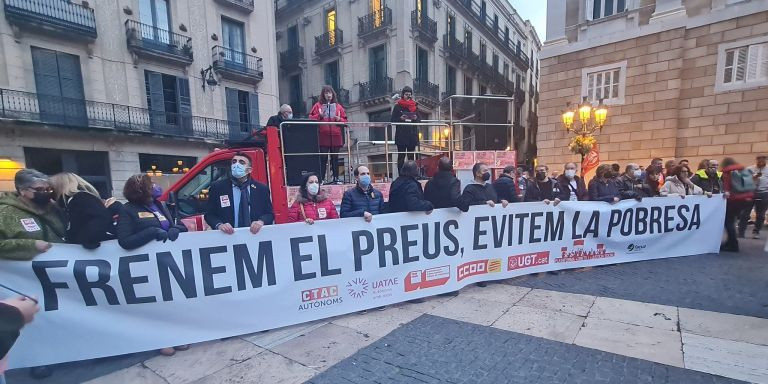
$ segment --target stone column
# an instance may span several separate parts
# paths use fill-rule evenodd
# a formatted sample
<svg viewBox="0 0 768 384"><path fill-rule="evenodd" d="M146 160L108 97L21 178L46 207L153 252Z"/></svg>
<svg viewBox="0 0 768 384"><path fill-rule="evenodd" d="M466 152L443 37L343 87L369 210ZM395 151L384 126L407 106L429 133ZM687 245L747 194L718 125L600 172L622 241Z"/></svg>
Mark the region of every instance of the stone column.
<svg viewBox="0 0 768 384"><path fill-rule="evenodd" d="M547 0L547 18L546 33L547 39L544 44L546 46L559 45L568 43L565 33L566 23L566 0Z"/></svg>
<svg viewBox="0 0 768 384"><path fill-rule="evenodd" d="M650 19L650 23L669 20L671 18L681 17L686 17L686 12L685 8L682 4L682 0L656 0L656 6L655 11Z"/></svg>

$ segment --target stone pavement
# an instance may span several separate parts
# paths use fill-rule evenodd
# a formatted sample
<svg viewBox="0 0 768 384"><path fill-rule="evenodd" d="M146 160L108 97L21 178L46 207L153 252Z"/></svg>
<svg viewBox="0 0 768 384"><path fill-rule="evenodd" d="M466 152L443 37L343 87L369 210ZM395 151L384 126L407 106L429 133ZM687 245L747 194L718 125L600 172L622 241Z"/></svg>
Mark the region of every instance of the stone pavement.
<svg viewBox="0 0 768 384"><path fill-rule="evenodd" d="M513 279L484 288L466 287L458 297L434 297L421 304L401 304L363 315L355 314L230 339L199 344L170 358L148 353L59 366L52 378L34 381L21 371L8 373L9 383L171 384L192 383L243 383L362 382L429 382L437 377L442 382L496 382L509 374L509 382L733 382L704 373L757 383L768 383L768 295L765 291L766 256L762 251L762 243L745 241L743 254L706 255L627 264ZM461 369L463 381L451 376L456 369ZM357 379L344 381L348 374ZM648 266L663 261L665 265Z"/></svg>

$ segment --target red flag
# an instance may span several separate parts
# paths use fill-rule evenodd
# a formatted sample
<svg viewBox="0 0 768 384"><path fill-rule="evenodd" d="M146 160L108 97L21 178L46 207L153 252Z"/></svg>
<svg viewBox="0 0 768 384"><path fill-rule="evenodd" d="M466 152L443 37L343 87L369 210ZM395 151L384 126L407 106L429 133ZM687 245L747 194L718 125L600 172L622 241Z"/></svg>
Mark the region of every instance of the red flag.
<svg viewBox="0 0 768 384"><path fill-rule="evenodd" d="M598 144L596 142L593 147L589 153L585 156L583 161L581 165L582 176L586 175L590 171L598 166L600 161L599 156Z"/></svg>

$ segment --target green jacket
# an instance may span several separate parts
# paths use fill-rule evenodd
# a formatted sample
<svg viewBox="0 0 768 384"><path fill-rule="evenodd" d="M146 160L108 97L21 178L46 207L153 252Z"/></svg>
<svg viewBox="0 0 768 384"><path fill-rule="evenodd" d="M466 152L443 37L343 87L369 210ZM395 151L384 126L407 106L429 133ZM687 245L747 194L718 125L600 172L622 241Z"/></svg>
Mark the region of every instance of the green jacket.
<svg viewBox="0 0 768 384"><path fill-rule="evenodd" d="M0 193L0 258L16 260L30 260L39 254L35 247L35 240L43 240L48 242L57 243L63 242L65 228L60 211L52 204L44 211L40 211L22 201L17 193Z"/></svg>

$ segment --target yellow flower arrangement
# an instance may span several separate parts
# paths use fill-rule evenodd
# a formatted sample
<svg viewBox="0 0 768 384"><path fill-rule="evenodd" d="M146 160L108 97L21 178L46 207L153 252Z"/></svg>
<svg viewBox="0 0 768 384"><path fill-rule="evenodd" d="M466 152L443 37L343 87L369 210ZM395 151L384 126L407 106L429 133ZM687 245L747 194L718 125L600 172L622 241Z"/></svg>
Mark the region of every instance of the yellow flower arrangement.
<svg viewBox="0 0 768 384"><path fill-rule="evenodd" d="M583 156L587 155L591 151L593 147L597 140L592 136L584 135L577 135L570 140L569 148L572 153L579 154Z"/></svg>

